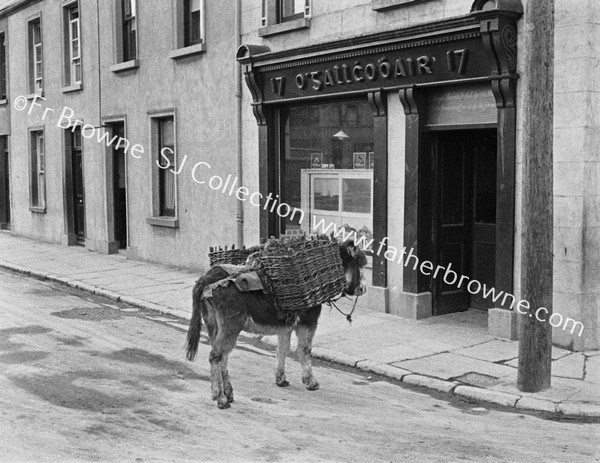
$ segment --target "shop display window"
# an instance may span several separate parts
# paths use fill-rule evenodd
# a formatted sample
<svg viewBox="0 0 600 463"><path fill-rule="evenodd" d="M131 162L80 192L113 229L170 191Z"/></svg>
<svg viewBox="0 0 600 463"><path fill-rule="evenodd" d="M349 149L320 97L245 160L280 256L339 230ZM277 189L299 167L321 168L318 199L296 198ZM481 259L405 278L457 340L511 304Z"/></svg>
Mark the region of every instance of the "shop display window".
<svg viewBox="0 0 600 463"><path fill-rule="evenodd" d="M323 226L327 227L330 223L338 229L355 230L358 236L365 235L368 240L373 237L373 186L374 148L373 115L367 99L288 107L283 113L283 134L280 187L282 199L292 207L299 208L305 213L301 223L297 217L281 219L282 234L312 233L314 225L323 220Z"/></svg>

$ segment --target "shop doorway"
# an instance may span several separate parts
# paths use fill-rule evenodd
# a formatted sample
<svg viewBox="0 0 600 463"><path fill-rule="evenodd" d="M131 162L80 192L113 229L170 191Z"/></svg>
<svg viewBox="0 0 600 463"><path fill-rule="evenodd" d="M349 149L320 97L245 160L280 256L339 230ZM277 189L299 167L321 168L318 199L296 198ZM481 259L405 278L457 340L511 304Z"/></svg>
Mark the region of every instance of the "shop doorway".
<svg viewBox="0 0 600 463"><path fill-rule="evenodd" d="M114 216L114 238L118 243L120 249L127 249L127 200L126 163L125 142L116 142L111 145L112 165L113 197L114 202L113 206ZM122 121L110 124L111 138L117 137L116 140L125 140L125 123Z"/></svg>
<svg viewBox="0 0 600 463"><path fill-rule="evenodd" d="M459 280L462 275L469 277L469 281L475 280L488 288L493 288L495 283L496 227L496 187L497 133L495 129L457 130L431 132L432 176L432 238L434 264L449 268L456 273ZM441 275L432 280L433 314L438 315L462 311L472 308L485 309L493 307L493 303L483 298L482 293L472 294L480 285L472 283L468 290L466 279L461 285L446 283L453 280L453 274L448 272L446 282Z"/></svg>

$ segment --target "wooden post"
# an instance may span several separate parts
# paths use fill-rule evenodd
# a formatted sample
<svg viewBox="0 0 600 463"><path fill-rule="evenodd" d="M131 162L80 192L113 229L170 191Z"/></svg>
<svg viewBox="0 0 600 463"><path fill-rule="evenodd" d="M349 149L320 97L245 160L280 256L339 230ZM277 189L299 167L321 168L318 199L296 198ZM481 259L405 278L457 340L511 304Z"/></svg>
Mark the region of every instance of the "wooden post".
<svg viewBox="0 0 600 463"><path fill-rule="evenodd" d="M524 31L528 34L526 63L522 73L524 89L523 108L523 125L524 131L522 181L522 233L521 298L530 303L529 313L521 317L521 332L519 348L517 388L522 392L535 392L549 388L551 384L551 363L552 327L547 321L552 313L553 222L553 92L554 68L554 0L528 0L526 8ZM545 307L549 313L544 313L545 321L538 321L534 315L538 307Z"/></svg>

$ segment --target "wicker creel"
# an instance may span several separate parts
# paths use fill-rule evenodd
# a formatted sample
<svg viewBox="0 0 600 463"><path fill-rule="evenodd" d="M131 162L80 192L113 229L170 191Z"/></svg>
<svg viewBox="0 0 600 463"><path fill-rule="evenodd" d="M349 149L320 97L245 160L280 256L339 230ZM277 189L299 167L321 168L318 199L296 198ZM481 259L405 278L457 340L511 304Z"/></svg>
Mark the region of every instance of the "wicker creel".
<svg viewBox="0 0 600 463"><path fill-rule="evenodd" d="M239 249L235 249L233 245L231 249L218 247L212 248L211 246L209 254L210 266L220 265L225 264L240 265L244 264L251 251L245 248Z"/></svg>
<svg viewBox="0 0 600 463"><path fill-rule="evenodd" d="M345 276L338 243L327 239L307 239L303 237L288 242L275 240L268 243L260 255L258 271L267 289L274 297L276 308L283 312L293 312L302 311L329 301L344 290L345 282Z"/></svg>

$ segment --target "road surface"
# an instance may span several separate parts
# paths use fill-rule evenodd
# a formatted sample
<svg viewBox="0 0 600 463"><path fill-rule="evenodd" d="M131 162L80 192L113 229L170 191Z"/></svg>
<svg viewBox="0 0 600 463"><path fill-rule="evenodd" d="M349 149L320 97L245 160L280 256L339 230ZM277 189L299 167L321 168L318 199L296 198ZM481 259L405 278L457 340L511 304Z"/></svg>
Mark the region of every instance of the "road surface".
<svg viewBox="0 0 600 463"><path fill-rule="evenodd" d="M236 399L229 410L219 410L209 398L208 345L201 344L197 362L184 362L185 321L145 311L15 274L0 271L0 461L120 462L189 461L327 461L360 462L390 461L431 462L600 462L600 423L561 421L537 414L527 414L464 401L442 394L433 394L319 362L314 370L322 389L310 393L301 385L299 364L292 358L288 359L288 388L277 388L274 383L274 351L246 337L230 358L230 368Z"/></svg>

